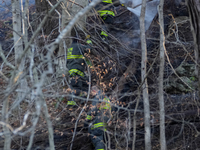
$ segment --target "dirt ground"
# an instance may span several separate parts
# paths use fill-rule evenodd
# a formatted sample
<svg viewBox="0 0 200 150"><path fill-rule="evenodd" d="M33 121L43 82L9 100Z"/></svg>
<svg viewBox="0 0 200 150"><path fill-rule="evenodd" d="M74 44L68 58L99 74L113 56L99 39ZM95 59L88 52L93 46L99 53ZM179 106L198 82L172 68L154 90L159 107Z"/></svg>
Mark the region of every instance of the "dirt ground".
<svg viewBox="0 0 200 150"><path fill-rule="evenodd" d="M47 95L45 100L49 109L50 118L52 122L54 132L55 150L69 150L74 132L76 136L73 142L73 150L94 150L87 129L83 127L84 121L90 103L89 101L85 109L78 99L77 101L79 108L69 108L67 104L69 93L61 84L65 78L58 78L51 80L56 84L50 88L44 88L43 94ZM199 140L200 142L199 99L195 91L192 92L179 94L165 93L166 131L167 148L170 150L196 150L200 149ZM173 72L169 65L171 63L174 68L176 68L183 62L193 63L194 56L192 35L190 31L190 24L187 15L177 16L174 13L175 19L175 23L169 14L166 14L166 24L168 24L166 32L166 48L170 61L170 62L166 59L165 74L165 78L168 78ZM110 137L111 149L120 150L131 149L132 145L133 121L132 119L136 102L135 88L127 88L132 89L127 92L133 92L131 96L122 97L120 107L125 101L125 105L121 108L128 108L126 109L119 109L113 118L111 124L108 128ZM148 63L149 68L155 59L156 61L148 77L149 87L149 95L151 114L152 150L160 150L159 137L159 112L157 82L159 66L158 56L157 55L159 50L158 45L158 40L154 40L148 47ZM47 150L49 146L47 124L44 115L41 115L35 130L35 135L32 150ZM30 103L22 102L17 110L16 108L9 119L12 128L17 128L22 124L23 117L27 110L31 112L35 112L35 105ZM136 150L144 150L144 136L143 103L141 98L138 109L137 118L136 142L135 144ZM24 149L25 150L29 142L30 133L22 135L12 135L12 150ZM152 32L147 35L152 35L155 37L159 32L156 18L151 26ZM3 97L3 93L8 83L2 78L0 78L0 87L1 97ZM32 125L31 117L27 120L27 124L23 131L27 131ZM5 76L10 76L10 71L8 67L3 67ZM3 148L4 137L0 136L0 148ZM10 97L10 103L13 103L12 98L16 95L13 93ZM135 78L141 75L136 71ZM78 117L83 108L86 110ZM179 39L175 38L177 33L179 35ZM151 39L153 37L149 36L147 40ZM52 97L48 95L59 95ZM77 124L76 123L77 117L79 120ZM181 10L185 9L184 5ZM12 56L9 60L13 60ZM131 81L127 80L127 84ZM137 70L140 70L139 65ZM108 91L113 89L109 88ZM131 126L128 126L129 122Z"/></svg>

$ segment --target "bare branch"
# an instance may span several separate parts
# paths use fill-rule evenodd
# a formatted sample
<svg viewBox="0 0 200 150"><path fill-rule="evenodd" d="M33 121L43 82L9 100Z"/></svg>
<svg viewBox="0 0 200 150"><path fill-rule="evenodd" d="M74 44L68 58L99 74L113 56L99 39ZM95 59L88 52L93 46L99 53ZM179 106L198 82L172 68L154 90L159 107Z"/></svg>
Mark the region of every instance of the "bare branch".
<svg viewBox="0 0 200 150"><path fill-rule="evenodd" d="M64 38L67 33L69 33L78 20L85 14L91 10L92 8L96 6L96 4L97 4L102 0L95 0L93 1L86 7L78 13L76 15L71 21L65 28L66 29L63 29L59 36L56 38L55 42L54 42L51 44L47 46L46 47L46 48L50 48L51 46L51 52L52 52L56 49L56 45L58 45L63 38Z"/></svg>
<svg viewBox="0 0 200 150"><path fill-rule="evenodd" d="M12 64L8 62L4 54L3 55L2 45L0 43L0 55L3 60L6 64L8 66L12 69L14 70L15 68Z"/></svg>
<svg viewBox="0 0 200 150"><path fill-rule="evenodd" d="M146 71L147 57L147 48L146 43L145 26L144 20L145 18L146 0L143 0L142 3L140 19L140 26L141 44L142 52L141 69L141 76L142 82L145 81L143 85L142 86L143 97L144 105L144 111L145 129L145 150L151 150L151 140L150 123L150 108L149 101L148 88L147 79L145 79L146 75Z"/></svg>
<svg viewBox="0 0 200 150"><path fill-rule="evenodd" d="M20 64L21 60L27 52L29 49L32 43L40 31L41 29L44 25L46 21L50 15L60 4L63 0L60 0L48 13L44 18L40 24L37 29L34 33L27 45L24 50L21 56L18 58L17 63Z"/></svg>
<svg viewBox="0 0 200 150"><path fill-rule="evenodd" d="M159 10L158 11L159 15L160 31L160 60L159 77L159 88L158 86L159 94L158 92L159 96L158 102L159 100L160 116L160 140L161 150L165 150L167 149L165 135L165 110L163 90L164 90L163 85L164 71L165 53L164 55L165 50L165 46L164 29L164 25L163 10L164 0L160 0L160 5L158 6Z"/></svg>

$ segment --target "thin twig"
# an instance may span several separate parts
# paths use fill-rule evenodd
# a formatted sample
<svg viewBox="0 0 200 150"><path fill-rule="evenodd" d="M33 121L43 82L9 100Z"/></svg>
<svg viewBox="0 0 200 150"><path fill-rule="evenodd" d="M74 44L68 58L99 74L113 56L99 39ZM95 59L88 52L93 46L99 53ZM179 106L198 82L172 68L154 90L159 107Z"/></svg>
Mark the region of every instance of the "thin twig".
<svg viewBox="0 0 200 150"><path fill-rule="evenodd" d="M4 54L3 55L2 45L0 43L0 55L3 60L6 64L8 66L12 69L15 69L15 67L9 62L7 60Z"/></svg>
<svg viewBox="0 0 200 150"><path fill-rule="evenodd" d="M29 49L32 43L33 42L40 31L48 18L51 14L60 4L63 0L60 0L48 13L44 18L40 24L37 29L34 33L27 45L24 50L21 56L20 55L17 61L18 64L20 64L22 59Z"/></svg>

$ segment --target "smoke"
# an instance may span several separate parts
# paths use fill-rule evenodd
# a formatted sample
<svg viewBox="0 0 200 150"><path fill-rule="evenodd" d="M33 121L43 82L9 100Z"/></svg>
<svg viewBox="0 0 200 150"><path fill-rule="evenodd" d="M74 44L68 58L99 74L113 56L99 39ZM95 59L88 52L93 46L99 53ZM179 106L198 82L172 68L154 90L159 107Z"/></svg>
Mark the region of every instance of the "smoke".
<svg viewBox="0 0 200 150"><path fill-rule="evenodd" d="M147 31L152 21L157 13L157 7L159 4L159 0L152 0L154 1L147 2L146 8L145 19L145 28ZM139 17L140 17L141 9L141 5L140 5L142 2L142 0L133 0L132 3L132 9L131 7L127 7L128 10L132 12ZM131 2L129 1L131 0L122 0L125 1L127 3ZM139 7L136 7L137 6ZM137 8L134 8L135 7Z"/></svg>

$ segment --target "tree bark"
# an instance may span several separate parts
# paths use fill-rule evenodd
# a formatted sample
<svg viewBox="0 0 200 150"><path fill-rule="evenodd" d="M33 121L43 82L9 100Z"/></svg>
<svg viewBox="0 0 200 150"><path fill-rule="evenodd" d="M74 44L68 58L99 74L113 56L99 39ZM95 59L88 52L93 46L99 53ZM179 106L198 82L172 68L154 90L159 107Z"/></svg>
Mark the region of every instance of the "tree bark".
<svg viewBox="0 0 200 150"><path fill-rule="evenodd" d="M11 144L11 134L9 128L7 126L3 126L3 130L5 135L4 145L4 149L6 150L10 150ZM5 122L6 124L10 123L8 121L7 111L8 113L9 103L9 97L7 98L6 99L3 103L2 112L2 122Z"/></svg>
<svg viewBox="0 0 200 150"><path fill-rule="evenodd" d="M21 9L22 7L22 26L23 40L25 47L27 46L28 42L28 20L29 16L28 18L29 12L28 14L29 9L28 11L29 7L28 9L29 4L29 0L27 0L25 1L25 5L24 7L22 3L21 5L22 5Z"/></svg>
<svg viewBox="0 0 200 150"><path fill-rule="evenodd" d="M44 113L47 124L49 135L49 142L50 150L55 150L54 137L54 133L52 124L50 116L48 112L48 109L45 99L42 99L42 101L44 109Z"/></svg>
<svg viewBox="0 0 200 150"><path fill-rule="evenodd" d="M21 36L21 25L20 8L20 4L19 0L12 0L12 9L13 19L12 17L13 23L13 31L14 29L13 36L14 40L15 58L15 64L17 64L17 60L20 56L23 50L23 48ZM8 114L9 104L9 97L3 102L2 115L2 121L6 123L7 124L9 124L9 119L8 121L9 115L6 114ZM3 129L5 133L4 149L9 150L11 146L11 135L10 131L7 126L4 126ZM21 69L24 67L19 64L19 69Z"/></svg>
<svg viewBox="0 0 200 150"><path fill-rule="evenodd" d="M148 85L146 76L147 72L146 74L147 66L146 68L147 58L147 50L146 41L145 28L145 24L144 22L145 18L146 0L142 0L142 5L140 19L140 27L141 45L142 52L141 69L141 77L142 83L144 80L144 84L142 86L143 99L144 107L144 113L145 135L145 150L151 150L151 141L150 124L150 109L149 100L148 89Z"/></svg>
<svg viewBox="0 0 200 150"><path fill-rule="evenodd" d="M159 77L159 97L158 101L159 100L160 118L160 142L161 150L166 150L166 146L165 131L165 107L164 103L163 86L164 68L165 56L165 44L164 29L164 25L163 10L164 0L160 0L159 8L158 12L159 14L160 32L160 60Z"/></svg>
<svg viewBox="0 0 200 150"><path fill-rule="evenodd" d="M20 8L20 4L19 0L12 0L12 6L13 22L13 30L16 32L13 32L14 41L15 47L15 61L18 59L22 52L23 48L21 36L22 31L21 28L21 23ZM17 65L17 62L15 62L16 63Z"/></svg>

